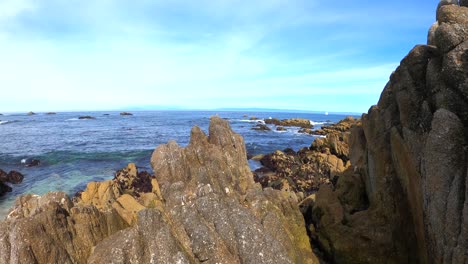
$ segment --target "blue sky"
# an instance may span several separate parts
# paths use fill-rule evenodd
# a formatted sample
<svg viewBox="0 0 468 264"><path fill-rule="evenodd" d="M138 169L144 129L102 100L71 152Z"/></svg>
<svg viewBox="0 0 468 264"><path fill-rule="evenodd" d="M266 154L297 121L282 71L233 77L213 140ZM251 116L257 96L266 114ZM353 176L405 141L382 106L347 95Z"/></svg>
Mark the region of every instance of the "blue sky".
<svg viewBox="0 0 468 264"><path fill-rule="evenodd" d="M376 102L391 73L414 45L425 43L428 29L435 19L437 0L393 1L243 0L165 0L0 0L0 112L24 111L108 110L143 105L162 105L201 109L228 107L242 108L247 107L356 112L365 112Z"/></svg>

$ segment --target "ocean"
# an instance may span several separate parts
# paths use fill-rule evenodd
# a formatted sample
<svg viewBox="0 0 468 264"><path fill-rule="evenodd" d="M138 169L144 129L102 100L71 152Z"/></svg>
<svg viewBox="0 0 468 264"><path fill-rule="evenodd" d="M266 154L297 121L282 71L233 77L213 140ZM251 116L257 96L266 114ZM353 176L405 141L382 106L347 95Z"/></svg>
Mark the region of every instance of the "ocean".
<svg viewBox="0 0 468 264"><path fill-rule="evenodd" d="M217 115L228 120L233 130L243 136L246 144L247 152L251 155L263 154L287 148L298 149L310 146L315 136L298 133L299 128L288 127L286 131L256 131L251 129L258 123L248 119L253 116L263 119L272 117L281 119L292 118L305 118L311 120L316 128L327 123L337 122L347 116L303 113L292 113L224 111L143 111L141 112L132 112L133 116L122 116L117 112L80 112L58 113L54 115L38 114L29 116L25 114L5 114L0 117L0 168L5 171L16 170L24 174L25 178L21 184L12 185L13 191L0 198L0 220L5 217L17 196L28 193L41 195L50 191L63 191L72 196L77 192L84 189L89 181L101 181L113 178L115 172L131 162L135 163L142 170L152 171L149 163L152 152L159 145L174 139L180 146L186 146L189 141L191 127L197 125L207 134L210 116ZM40 165L28 168L20 161L26 158L40 159ZM97 119L79 120L78 116L92 116ZM260 164L250 162L253 170Z"/></svg>

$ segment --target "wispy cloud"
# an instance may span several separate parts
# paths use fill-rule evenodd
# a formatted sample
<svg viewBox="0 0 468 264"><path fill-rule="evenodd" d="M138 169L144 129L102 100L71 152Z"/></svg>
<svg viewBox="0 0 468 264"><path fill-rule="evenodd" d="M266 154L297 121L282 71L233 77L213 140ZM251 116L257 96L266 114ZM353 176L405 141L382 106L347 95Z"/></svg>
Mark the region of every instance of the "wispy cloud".
<svg viewBox="0 0 468 264"><path fill-rule="evenodd" d="M367 19L361 15L367 8L349 3L342 7L319 1L260 0L247 2L238 0L164 1L125 1L103 0L96 1L26 0L5 0L0 3L0 83L4 110L48 109L59 110L84 108L101 109L118 108L124 105L170 104L204 108L228 106L277 106L281 103L286 108L310 108L325 107L327 102L336 104L340 111L363 111L375 102L388 77L408 48L401 46L401 36L393 35L396 28L406 28L405 22L412 21L411 31L425 37L426 23L417 24L418 20L407 16L407 12L397 12L399 8L411 4L396 1L394 9L388 11L373 4L366 11L373 12ZM413 37L404 44L412 47L415 43ZM376 29L382 33L376 41ZM344 102L353 95L353 102ZM399 18L403 19L400 24L396 24ZM383 11L396 16L385 15Z"/></svg>

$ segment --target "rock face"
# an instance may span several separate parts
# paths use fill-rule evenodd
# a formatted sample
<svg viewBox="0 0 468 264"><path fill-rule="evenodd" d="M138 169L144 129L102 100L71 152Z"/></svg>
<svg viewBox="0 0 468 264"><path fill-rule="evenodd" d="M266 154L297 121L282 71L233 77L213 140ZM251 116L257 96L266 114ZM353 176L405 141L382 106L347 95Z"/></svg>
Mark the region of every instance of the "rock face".
<svg viewBox="0 0 468 264"><path fill-rule="evenodd" d="M18 198L15 206L5 222L0 222L0 263L227 263L319 263L312 251L306 231L303 217L298 208L297 201L287 193L268 188L263 190L260 185L254 183L246 158L246 151L242 137L232 132L227 121L214 116L211 120L208 137L197 127L192 128L190 144L185 148L181 148L174 142L159 146L154 152L151 161L155 177L137 170L134 163L117 172L113 180L89 183L85 191L75 197L73 203L64 193L50 193L42 197L29 195Z"/></svg>
<svg viewBox="0 0 468 264"><path fill-rule="evenodd" d="M418 45L402 61L383 91L377 105L370 108L369 112L362 117L362 128L354 128L350 136L350 153L351 167L344 176L340 177L334 190L328 186L321 187L307 221L313 222L314 236L331 260L337 263L468 263L468 205L467 201L468 153L468 8L445 1L439 5L437 13L438 22L431 28L428 43L435 46Z"/></svg>

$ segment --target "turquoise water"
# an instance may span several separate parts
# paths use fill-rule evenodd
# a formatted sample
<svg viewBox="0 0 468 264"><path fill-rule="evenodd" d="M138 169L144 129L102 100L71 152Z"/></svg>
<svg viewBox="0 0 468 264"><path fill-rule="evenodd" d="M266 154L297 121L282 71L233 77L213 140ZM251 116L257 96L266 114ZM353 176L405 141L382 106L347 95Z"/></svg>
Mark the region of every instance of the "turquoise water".
<svg viewBox="0 0 468 264"><path fill-rule="evenodd" d="M307 118L314 122L317 127L326 122L336 122L346 116L340 115L330 115L298 113L185 111L147 111L143 112L132 112L134 116L120 116L118 112L90 112L58 113L54 115L39 114L31 116L24 114L6 114L0 117L0 168L6 171L17 170L26 176L21 184L13 185L13 191L0 198L0 220L4 217L18 195L28 193L43 194L49 191L64 191L71 195L84 188L89 181L100 181L112 178L115 171L134 161L140 169L151 171L149 160L155 147L173 139L183 146L188 145L191 127L197 125L207 133L210 117L216 114L228 120L235 131L244 137L248 153L252 155L271 152L278 149L292 148L296 150L310 146L315 137L297 133L298 128L290 128L285 132L251 130L257 122L248 120L251 115L260 118ZM35 158L41 161L40 166L26 167L20 161L25 158ZM91 115L95 120L79 120L78 116Z"/></svg>

